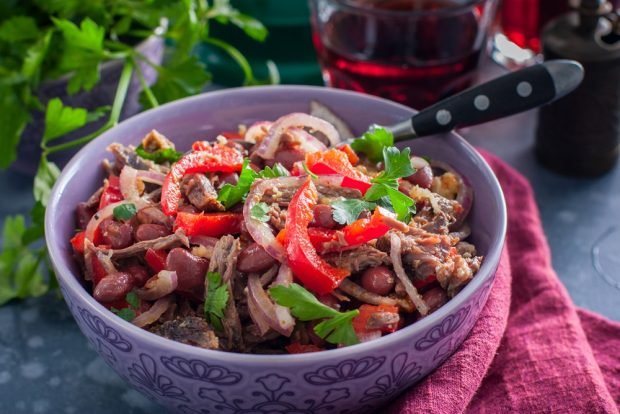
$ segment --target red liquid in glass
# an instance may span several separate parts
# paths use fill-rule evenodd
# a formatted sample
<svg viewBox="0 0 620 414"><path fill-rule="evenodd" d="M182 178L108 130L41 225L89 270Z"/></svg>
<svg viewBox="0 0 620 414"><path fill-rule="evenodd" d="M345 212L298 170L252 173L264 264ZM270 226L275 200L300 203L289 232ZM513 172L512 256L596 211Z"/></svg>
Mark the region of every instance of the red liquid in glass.
<svg viewBox="0 0 620 414"><path fill-rule="evenodd" d="M536 53L540 52L540 35L545 25L554 18L569 11L570 9L568 0L503 0L500 15L502 31L506 36L510 40L521 47L529 49ZM620 7L620 0L615 0L611 2L616 7Z"/></svg>
<svg viewBox="0 0 620 414"><path fill-rule="evenodd" d="M314 41L324 72L327 83L331 86L363 92L387 98L417 108L423 108L470 85L484 45L484 35L479 34L481 6L466 8L463 12L448 14L430 14L414 17L410 14L381 14L370 17L345 11L335 11L318 31L315 22ZM387 10L409 10L421 6L427 10L440 10L453 6L453 1L385 0L372 2L372 7ZM368 7L370 3L359 1Z"/></svg>

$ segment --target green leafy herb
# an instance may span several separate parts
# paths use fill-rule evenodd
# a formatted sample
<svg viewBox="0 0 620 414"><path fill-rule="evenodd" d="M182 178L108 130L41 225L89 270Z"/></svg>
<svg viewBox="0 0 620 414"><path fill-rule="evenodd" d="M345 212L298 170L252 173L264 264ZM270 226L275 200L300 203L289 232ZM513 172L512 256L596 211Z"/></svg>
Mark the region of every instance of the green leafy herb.
<svg viewBox="0 0 620 414"><path fill-rule="evenodd" d="M125 308L119 309L112 307L111 311L123 319L129 322L136 318L136 312L140 305L140 300L135 292L129 292L125 297L125 301L130 305Z"/></svg>
<svg viewBox="0 0 620 414"><path fill-rule="evenodd" d="M289 176L290 172L283 166L279 163L275 163L273 167L266 166L259 174L259 177L267 179L272 178L282 177Z"/></svg>
<svg viewBox="0 0 620 414"><path fill-rule="evenodd" d="M158 164L162 164L168 162L173 163L179 160L184 154L172 148L165 148L159 149L153 152L147 152L141 143L136 149L136 154L145 159L151 160Z"/></svg>
<svg viewBox="0 0 620 414"><path fill-rule="evenodd" d="M364 211L371 211L375 209L376 203L366 201L357 199L344 199L331 202L333 220L341 224L350 224L357 220L360 214Z"/></svg>
<svg viewBox="0 0 620 414"><path fill-rule="evenodd" d="M49 161L45 158L41 158L40 162L34 181L33 191L35 200L41 202L43 206L47 206L48 199L52 188L57 179L60 174L60 170L54 163Z"/></svg>
<svg viewBox="0 0 620 414"><path fill-rule="evenodd" d="M134 203L126 203L118 206L113 209L113 215L115 219L120 220L126 221L131 219L137 212L137 209Z"/></svg>
<svg viewBox="0 0 620 414"><path fill-rule="evenodd" d="M250 209L250 213L251 217L259 221L264 222L268 222L269 220L269 214L270 208L267 204L263 202L259 202Z"/></svg>
<svg viewBox="0 0 620 414"><path fill-rule="evenodd" d="M220 190L218 197L218 201L224 205L227 209L242 201L249 191L252 184L259 175L250 166L250 160L246 158L243 163L242 169L238 181L236 185L226 184Z"/></svg>
<svg viewBox="0 0 620 414"><path fill-rule="evenodd" d="M229 297L229 292L227 286L223 283L221 275L217 272L207 272L208 286L208 290L206 294L204 305L204 311L205 319L214 326L216 330L221 331L223 330L221 319L224 317L224 310L226 307Z"/></svg>
<svg viewBox="0 0 620 414"><path fill-rule="evenodd" d="M384 148L393 146L394 142L393 134L389 130L377 125L373 125L369 129L362 137L355 139L351 145L352 148L357 151L363 153L373 162L378 162L382 160Z"/></svg>
<svg viewBox="0 0 620 414"><path fill-rule="evenodd" d="M35 234L29 234L24 216L19 215L10 217L5 218L3 229L3 249L0 255L0 306L13 299L21 299L29 297L39 297L48 291L50 285L45 282L42 269L46 251L45 247L30 250L29 246ZM42 226L42 218L38 216L36 226ZM42 233L42 227L37 229L36 233Z"/></svg>
<svg viewBox="0 0 620 414"><path fill-rule="evenodd" d="M119 309L112 307L111 310L112 312L121 318L129 322L136 318L136 314L135 310L128 308Z"/></svg>
<svg viewBox="0 0 620 414"><path fill-rule="evenodd" d="M395 147L388 147L383 149L384 169L379 175L371 180L373 184L371 188L365 193L365 199L369 201L380 202L385 205L385 200L389 198L389 205L397 215L399 220L409 222L412 214L415 214L415 201L398 190L398 179L409 176L415 173L415 169L411 166L410 151L408 147L401 152Z"/></svg>
<svg viewBox="0 0 620 414"><path fill-rule="evenodd" d="M266 179L284 176L288 176L289 172L281 164L277 163L272 168L267 167L257 174L250 166L250 160L246 158L243 164L240 176L236 185L226 184L222 187L217 198L227 209L244 200L254 181L258 178L264 178Z"/></svg>
<svg viewBox="0 0 620 414"><path fill-rule="evenodd" d="M20 41L36 39L39 35L39 30L35 21L32 17L20 16L16 16L6 20L0 24L0 39L9 42L20 42Z"/></svg>
<svg viewBox="0 0 620 414"><path fill-rule="evenodd" d="M352 319L359 315L359 310L353 310L346 312L340 312L320 302L314 295L298 284L294 283L288 286L278 285L269 289L270 295L278 304L289 308L294 316L303 321L308 321L320 319L326 319L314 327L315 333L322 338L331 343L349 345L355 344L359 342L352 325Z"/></svg>
<svg viewBox="0 0 620 414"><path fill-rule="evenodd" d="M140 305L140 300L136 293L134 292L130 292L126 295L125 299L129 304L130 306L134 308L138 308Z"/></svg>

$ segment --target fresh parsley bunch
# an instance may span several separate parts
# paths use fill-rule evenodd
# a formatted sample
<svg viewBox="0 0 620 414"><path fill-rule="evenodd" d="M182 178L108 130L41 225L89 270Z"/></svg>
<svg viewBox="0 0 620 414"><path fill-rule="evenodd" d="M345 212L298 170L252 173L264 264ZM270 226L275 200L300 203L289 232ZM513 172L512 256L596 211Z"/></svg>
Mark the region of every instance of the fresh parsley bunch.
<svg viewBox="0 0 620 414"><path fill-rule="evenodd" d="M30 222L22 215L7 218L4 223L2 250L0 254L0 306L11 299L42 295L50 288L43 277L47 259L46 250L40 240L43 235L43 218L50 191L60 172L58 167L47 159L51 154L85 144L118 123L131 79L134 73L144 89L139 101L147 108L199 93L211 78L204 65L191 53L198 43L205 42L225 50L243 69L246 85L266 83L255 78L247 61L237 49L224 41L211 37L209 28L212 23L236 25L257 42L265 39L267 31L261 23L233 8L227 0L22 0L2 0L0 4L0 134L3 146L0 152L0 169L7 168L15 159L20 138L34 111L43 111L45 115L45 129L41 141L42 154L33 187L36 204L31 212ZM94 110L66 107L58 97L46 103L39 100L36 91L42 82L68 76L68 94L90 90L100 81L100 63L117 58L124 62L112 105ZM174 44L163 66L151 61L133 47L155 33L164 36ZM73 141L58 143L58 139L102 117L107 117L104 125L96 131ZM157 70L158 78L154 85L148 86L139 64L144 63ZM276 77L272 69L272 80Z"/></svg>

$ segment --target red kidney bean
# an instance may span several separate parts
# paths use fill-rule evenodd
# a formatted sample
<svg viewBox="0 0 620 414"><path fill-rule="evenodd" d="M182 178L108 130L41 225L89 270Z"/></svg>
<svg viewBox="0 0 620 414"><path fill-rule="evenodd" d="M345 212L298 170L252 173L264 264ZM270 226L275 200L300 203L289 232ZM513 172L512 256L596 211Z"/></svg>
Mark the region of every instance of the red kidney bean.
<svg viewBox="0 0 620 414"><path fill-rule="evenodd" d="M182 248L174 248L169 253L166 260L166 269L172 271L176 271L178 279L178 289L181 291L190 292L195 289L201 289L204 285L204 279L208 269L209 261L203 258L195 256Z"/></svg>
<svg viewBox="0 0 620 414"><path fill-rule="evenodd" d="M135 232L135 237L137 241L142 241L151 240L169 235L171 230L165 226L157 224L140 224L137 228Z"/></svg>
<svg viewBox="0 0 620 414"><path fill-rule="evenodd" d="M438 287L426 291L421 295L424 301L429 307L431 312L435 311L440 307L444 305L448 300L447 293L442 289Z"/></svg>
<svg viewBox="0 0 620 414"><path fill-rule="evenodd" d="M427 164L427 165L417 169L417 171L412 175L405 179L412 184L417 185L423 188L430 189L433 179L433 172L431 166Z"/></svg>
<svg viewBox="0 0 620 414"><path fill-rule="evenodd" d="M325 305L338 310L340 308L340 304L337 298L330 294L324 294L326 295L321 295L317 296L318 300Z"/></svg>
<svg viewBox="0 0 620 414"><path fill-rule="evenodd" d="M131 275L125 272L115 272L107 275L99 281L94 290L93 293L94 298L100 302L111 302L123 299L131 290L133 286L133 279Z"/></svg>
<svg viewBox="0 0 620 414"><path fill-rule="evenodd" d="M377 267L366 269L362 275L361 280L362 287L372 293L380 295L387 295L394 289L395 281L394 272L385 266L377 266Z"/></svg>
<svg viewBox="0 0 620 414"><path fill-rule="evenodd" d="M138 287L142 287L150 277L149 273L146 268L140 265L136 264L131 264L126 269L126 273L130 274L133 279L133 284Z"/></svg>
<svg viewBox="0 0 620 414"><path fill-rule="evenodd" d="M313 219L309 226L320 227L331 229L338 227L338 223L333 219L332 213L332 209L329 205L321 204L317 204L313 210Z"/></svg>
<svg viewBox="0 0 620 414"><path fill-rule="evenodd" d="M112 219L106 219L101 222L100 226L103 242L103 244L109 245L113 249L121 249L130 246L133 241L133 227L128 223L118 222Z"/></svg>
<svg viewBox="0 0 620 414"><path fill-rule="evenodd" d="M276 260L267 253L261 246L256 243L252 243L243 249L239 254L237 261L237 270L246 273L259 273L267 270L276 264Z"/></svg>
<svg viewBox="0 0 620 414"><path fill-rule="evenodd" d="M156 224L165 226L170 227L170 221L169 217L164 214L162 210L157 207L153 206L148 206L138 211L136 215L137 220L141 224Z"/></svg>
<svg viewBox="0 0 620 414"><path fill-rule="evenodd" d="M295 162L305 160L305 153L301 150L297 148L287 148L285 149L280 149L277 151L273 160L266 163L270 166L272 166L276 163L280 163L283 166L289 170L291 170Z"/></svg>
<svg viewBox="0 0 620 414"><path fill-rule="evenodd" d="M87 207L86 203L79 203L76 209L76 224L79 229L86 229L86 228L94 213L91 209Z"/></svg>

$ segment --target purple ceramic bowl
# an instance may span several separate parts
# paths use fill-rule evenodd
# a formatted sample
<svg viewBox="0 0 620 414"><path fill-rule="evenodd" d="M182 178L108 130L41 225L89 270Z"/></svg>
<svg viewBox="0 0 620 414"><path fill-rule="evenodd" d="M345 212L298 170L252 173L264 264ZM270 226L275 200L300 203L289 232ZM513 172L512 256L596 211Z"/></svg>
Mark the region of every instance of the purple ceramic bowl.
<svg viewBox="0 0 620 414"><path fill-rule="evenodd" d="M197 348L162 338L138 328L114 315L97 302L82 285L80 271L72 256L69 240L74 232L74 208L100 185L104 173L99 166L103 158L109 156L105 149L111 142L136 143L153 127L171 138L184 150L195 140L214 138L218 132L260 120L271 120L293 111L308 111L310 100L317 100L330 106L353 127L355 133L362 133L370 123L389 125L413 115L412 109L385 100L357 93L317 87L283 86L234 89L214 92L178 101L136 116L122 123L82 149L65 168L52 192L46 214L46 238L49 251L64 297L79 326L93 346L112 368L133 387L175 412L196 414L217 413L350 413L372 412L435 369L455 351L470 331L487 299L498 264L506 230L505 202L499 185L488 165L468 143L454 133L410 142L413 152L446 161L467 177L476 194L470 220L473 241L485 258L483 265L472 281L454 298L430 316L397 332L377 340L345 348L316 353L278 356L236 354Z"/></svg>

